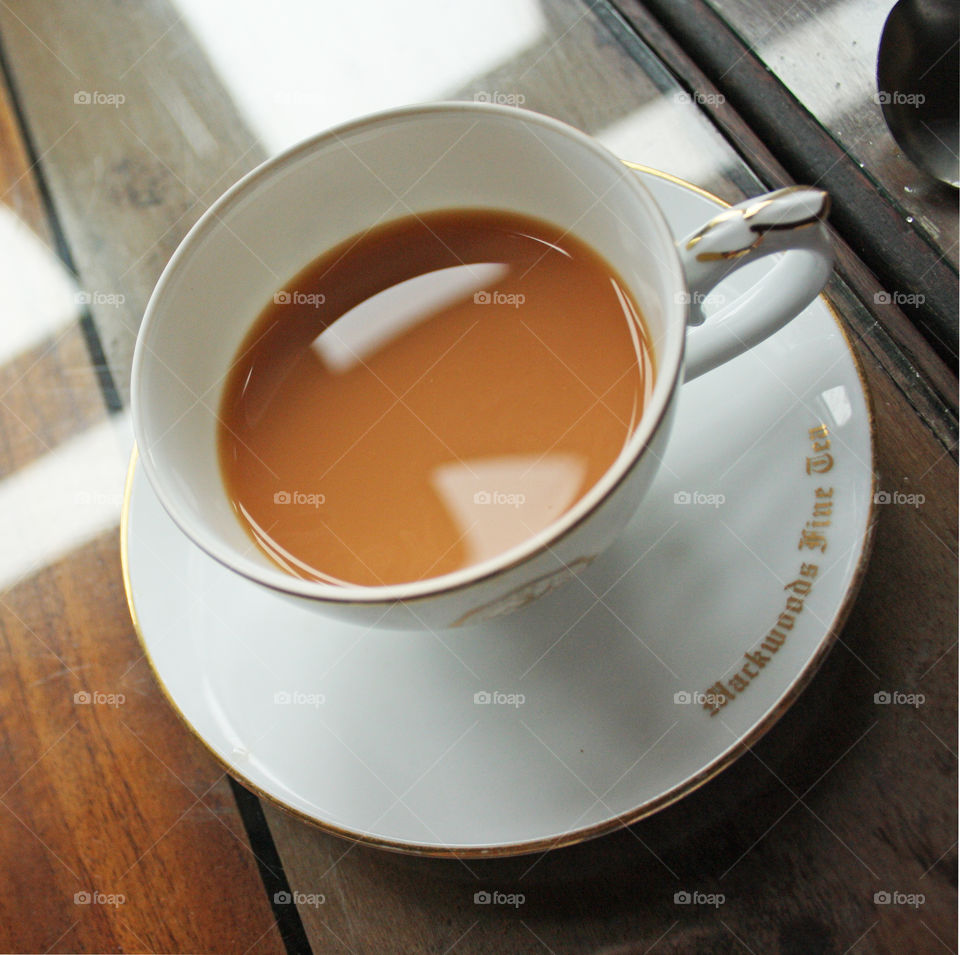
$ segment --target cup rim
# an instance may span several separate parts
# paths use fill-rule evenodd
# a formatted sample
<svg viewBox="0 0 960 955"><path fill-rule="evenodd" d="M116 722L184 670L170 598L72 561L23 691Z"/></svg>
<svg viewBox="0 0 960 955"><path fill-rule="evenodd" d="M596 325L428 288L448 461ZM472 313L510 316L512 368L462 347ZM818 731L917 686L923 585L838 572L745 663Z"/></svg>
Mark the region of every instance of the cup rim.
<svg viewBox="0 0 960 955"><path fill-rule="evenodd" d="M164 304L168 289L188 263L194 249L204 241L236 203L246 200L252 187L266 181L310 153L338 143L343 138L400 120L446 114L497 114L508 119L537 125L575 141L624 179L642 205L666 257L661 269L667 269L676 294L687 288L682 266L664 215L640 179L610 151L584 132L555 118L514 106L468 101L440 101L378 111L340 124L309 137L270 157L240 178L204 211L179 244L161 274L147 304L136 341L131 372L131 415L134 434L146 475L163 507L182 532L211 557L243 577L279 592L331 604L389 605L397 602L408 603L464 589L522 565L566 537L595 512L638 463L664 419L673 394L681 382L688 309L685 296L677 294L663 302L667 335L661 349L654 354L656 381L637 428L609 468L570 509L550 525L502 553L453 572L416 581L386 585L332 584L295 577L278 567L274 569L244 557L194 521L178 505L151 453L141 410L145 401L140 397L145 365L150 361L148 337L162 329Z"/></svg>

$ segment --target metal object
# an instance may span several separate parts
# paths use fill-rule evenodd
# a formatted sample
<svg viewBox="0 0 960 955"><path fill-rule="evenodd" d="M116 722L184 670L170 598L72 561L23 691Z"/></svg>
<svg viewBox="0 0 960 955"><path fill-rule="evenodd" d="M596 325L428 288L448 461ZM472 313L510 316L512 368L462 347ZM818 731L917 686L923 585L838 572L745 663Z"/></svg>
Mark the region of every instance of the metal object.
<svg viewBox="0 0 960 955"><path fill-rule="evenodd" d="M914 163L935 177L955 187L960 183L958 164L958 96L960 3L955 0L899 0L888 17L880 41L877 66L878 100L887 124L896 141Z"/></svg>

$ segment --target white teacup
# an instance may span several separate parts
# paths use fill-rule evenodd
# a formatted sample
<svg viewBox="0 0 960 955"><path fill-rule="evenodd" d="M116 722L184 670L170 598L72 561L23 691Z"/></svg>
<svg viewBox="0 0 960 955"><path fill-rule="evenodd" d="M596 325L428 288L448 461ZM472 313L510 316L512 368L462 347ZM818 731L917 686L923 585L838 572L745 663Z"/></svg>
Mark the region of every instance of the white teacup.
<svg viewBox="0 0 960 955"><path fill-rule="evenodd" d="M359 623L405 628L446 627L477 622L524 605L569 577L607 547L627 523L653 479L667 443L680 385L761 341L792 318L817 295L830 273L833 257L823 221L829 204L824 192L800 186L754 199L723 212L683 242L675 244L660 209L635 175L596 141L556 120L515 108L482 104L450 103L406 108L364 118L319 135L262 164L225 193L196 223L171 259L148 304L135 350L132 385L133 424L142 462L158 498L181 529L207 553L238 574L307 606ZM582 499L552 525L499 556L450 574L402 585L340 586L292 577L256 548L232 511L221 479L216 446L217 414L223 382L245 334L278 288L322 253L376 223L406 215L456 207L508 209L570 229L612 265L631 292L646 321L655 355L657 380L636 430L613 465ZM761 256L783 252L781 260L756 286L702 324L697 304L727 272Z"/></svg>

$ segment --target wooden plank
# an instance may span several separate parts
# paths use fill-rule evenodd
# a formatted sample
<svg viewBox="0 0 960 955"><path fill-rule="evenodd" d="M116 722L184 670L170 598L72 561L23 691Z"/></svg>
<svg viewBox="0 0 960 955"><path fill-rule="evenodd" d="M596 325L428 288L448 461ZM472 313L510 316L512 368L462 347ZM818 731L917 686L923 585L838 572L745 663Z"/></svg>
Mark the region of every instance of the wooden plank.
<svg viewBox="0 0 960 955"><path fill-rule="evenodd" d="M866 267L843 237L833 230L837 259L837 270L867 309L865 320L870 326L881 325L867 336L875 357L900 386L918 412L935 431L946 446L957 448L957 379L898 306L887 295L876 276ZM621 4L624 16L643 42L656 50L686 89L697 96L703 110L730 141L769 190L791 185L796 182L763 141L675 39L643 5L635 0L624 0ZM616 31L618 17L610 12L606 17Z"/></svg>
<svg viewBox="0 0 960 955"><path fill-rule="evenodd" d="M226 777L168 707L151 676L134 634L123 590L116 530L120 501L115 501L114 525L60 558L52 554L11 588L0 590L0 679L4 703L0 710L0 862L6 889L0 896L0 949L11 952L152 951L175 952L217 951L282 952L284 948ZM77 318L67 311L64 325L0 365L0 471L5 477L43 463L49 453L104 426L109 417ZM0 88L0 190L6 207L25 224L22 231L6 232L4 254L17 262L17 241L45 240L50 269L62 269L50 246L54 241L6 93ZM39 516L65 501L76 510L86 505L70 495L69 474L60 483L37 486L36 493L50 496L33 503ZM26 271L17 277L23 288L6 288L7 301L39 299L51 272ZM9 532L18 500L6 496L0 509L5 558L14 557L18 542ZM88 487L88 497L103 493L99 487ZM3 332L9 336L12 319L8 314Z"/></svg>
<svg viewBox="0 0 960 955"><path fill-rule="evenodd" d="M103 420L105 409L103 400L91 371L87 349L78 321L74 319L54 337L49 337L0 366L0 478L28 464L70 438Z"/></svg>
<svg viewBox="0 0 960 955"><path fill-rule="evenodd" d="M0 6L0 37L13 88L26 118L26 130L34 154L42 157L42 180L85 291L123 298L120 305L92 301L89 307L118 389L126 399L132 350L143 309L164 265L191 225L218 195L265 156L206 62L173 6L161 0L117 8L86 0L59 0L42 4L13 0ZM123 102L82 102L97 93Z"/></svg>
<svg viewBox="0 0 960 955"><path fill-rule="evenodd" d="M831 222L888 291L902 297L903 308L944 361L956 371L958 340L957 272L946 263L942 249L934 248L876 188L864 171L772 75L754 53L703 0L647 0L644 4L702 69L729 102L760 137L796 181L819 185L832 195ZM617 6L629 20L640 5L638 0L618 0Z"/></svg>
<svg viewBox="0 0 960 955"><path fill-rule="evenodd" d="M876 70L881 27L892 6L889 0L852 0L837 5L829 0L810 0L798 5L788 0L759 4L745 0L710 0L710 5L731 26L810 113L815 116L835 140L870 171L870 175L905 219L911 215L932 245L941 250L956 269L958 262L957 192L922 172L904 155L886 125L878 100Z"/></svg>
<svg viewBox="0 0 960 955"><path fill-rule="evenodd" d="M102 419L105 407L99 394L89 386L89 365L82 331L75 321L80 309L73 298L74 286L55 252L55 243L6 87L0 82L0 198L4 241L14 246L5 250L7 268L14 271L30 270L37 287L30 289L7 288L4 321L7 337L14 323L24 326L36 324L34 313L42 308L48 313L49 329L46 334L22 336L27 346L0 364L0 476L12 472L78 431ZM58 287L61 294L50 294L50 286ZM10 314L14 310L29 311L33 314ZM50 321L52 312L63 313Z"/></svg>
<svg viewBox="0 0 960 955"><path fill-rule="evenodd" d="M7 87L0 82L0 184L0 201L50 249L54 245L35 177L30 171L31 163L20 130Z"/></svg>
<svg viewBox="0 0 960 955"><path fill-rule="evenodd" d="M115 530L109 531L0 596L0 677L6 700L0 720L5 759L0 764L0 854L7 887L0 897L0 947L9 952L160 951L283 951L226 777L200 745L193 740L160 694L133 634L124 597ZM230 904L230 918L223 918L222 906Z"/></svg>

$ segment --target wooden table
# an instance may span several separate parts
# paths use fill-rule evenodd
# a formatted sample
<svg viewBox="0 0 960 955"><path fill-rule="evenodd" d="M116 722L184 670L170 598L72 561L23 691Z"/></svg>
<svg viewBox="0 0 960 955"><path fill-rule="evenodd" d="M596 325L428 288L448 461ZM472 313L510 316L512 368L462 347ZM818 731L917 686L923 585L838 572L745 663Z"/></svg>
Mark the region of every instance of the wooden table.
<svg viewBox="0 0 960 955"><path fill-rule="evenodd" d="M0 950L12 952L935 952L956 950L957 527L956 494L956 193L924 178L897 150L872 99L872 59L887 4L861 0L756 6L736 0L496 3L469 13L439 2L357 7L148 2L110 6L85 0L6 0L0 4L0 217L5 305L0 331L0 610L3 762L0 766ZM208 204L258 160L308 133L364 112L412 100L503 96L580 126L629 159L668 170L732 201L800 178L825 184L833 194L839 266L826 294L844 319L875 403L877 486L923 497L923 505L877 507L873 554L852 612L820 672L785 717L730 769L672 807L613 835L534 858L478 862L410 858L352 844L288 817L229 778L162 698L133 631L121 575L117 525L131 440L127 410L130 357L145 299L177 243ZM674 890L690 883L727 898L720 908L674 905ZM525 894L522 908L476 908L472 894L486 887ZM922 695L922 706L876 704L880 690ZM877 903L879 890L924 897L917 905ZM284 893L324 896L324 904L286 904Z"/></svg>

